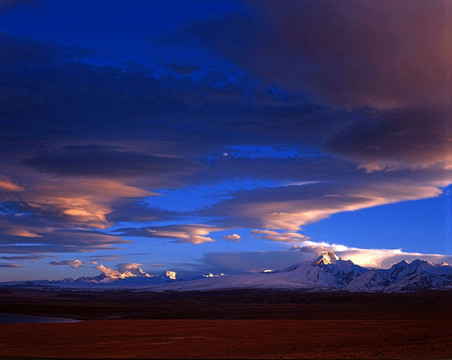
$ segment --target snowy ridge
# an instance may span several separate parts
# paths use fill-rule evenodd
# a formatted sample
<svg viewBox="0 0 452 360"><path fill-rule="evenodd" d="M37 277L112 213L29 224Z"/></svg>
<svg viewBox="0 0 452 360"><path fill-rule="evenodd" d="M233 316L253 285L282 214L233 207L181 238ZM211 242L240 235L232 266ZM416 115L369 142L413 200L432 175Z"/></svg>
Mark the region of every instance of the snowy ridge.
<svg viewBox="0 0 452 360"><path fill-rule="evenodd" d="M341 260L337 255L332 252L328 252L311 262L307 262L295 264L281 271L274 271L266 273L249 274L232 276L225 278L213 278L196 280L163 286L156 288L156 290L190 291L195 290L206 291L211 290L249 288L262 289L301 289L317 291L332 291L343 290L350 282L366 272L366 269L354 264L350 261Z"/></svg>
<svg viewBox="0 0 452 360"><path fill-rule="evenodd" d="M20 286L20 283L25 286L46 286L71 288L137 288L155 291L206 291L232 289L302 289L306 291L335 291L339 290L353 292L413 292L431 289L452 288L452 267L446 264L435 265L426 261L417 259L410 263L402 261L387 269L367 269L355 264L349 260L343 260L331 251L310 262L298 263L281 270L274 270L257 273L228 276L223 274L219 275L210 274L193 280L181 280L173 270L157 275L148 274L133 263L117 265L114 270L100 265L96 268L102 273L93 277L71 278L55 281L44 280L42 281L3 283L2 286Z"/></svg>
<svg viewBox="0 0 452 360"><path fill-rule="evenodd" d="M70 278L66 278L62 280L38 280L22 282L18 281L12 282L0 283L0 285L7 286L22 286L62 288L74 288L79 289L88 288L92 289L123 288L147 288L151 286L156 286L164 284L168 284L179 280L175 271L168 271L155 275L151 275L139 268L140 264L130 263L125 264L120 264L116 266L116 270L100 265L96 267L101 273L97 276L89 277L84 276L76 279Z"/></svg>
<svg viewBox="0 0 452 360"><path fill-rule="evenodd" d="M417 259L410 263L404 260L393 265L390 269L382 270L371 270L356 279L349 284L346 289L353 292L365 291L374 292L378 291L393 292L413 292L428 289L443 288L452 285L452 267L443 264L435 265L424 260Z"/></svg>
<svg viewBox="0 0 452 360"><path fill-rule="evenodd" d="M357 265L349 260L343 260L331 251L320 256L312 262L299 263L288 267L281 271L275 271L264 273L231 276L226 278L215 278L195 280L156 287L155 290L160 291L170 290L175 291L207 291L211 290L249 288L262 289L302 289L316 291L331 291L344 290L352 292L412 292L430 289L452 287L452 268L446 264L434 265L424 260L415 260L410 263L402 261L385 270L367 269Z"/></svg>

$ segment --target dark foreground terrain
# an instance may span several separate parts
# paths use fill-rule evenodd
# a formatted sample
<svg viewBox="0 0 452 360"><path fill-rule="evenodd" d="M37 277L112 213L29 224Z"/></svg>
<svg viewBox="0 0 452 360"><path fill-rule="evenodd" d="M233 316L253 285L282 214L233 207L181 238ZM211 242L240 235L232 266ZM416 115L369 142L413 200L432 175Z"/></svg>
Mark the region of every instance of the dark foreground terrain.
<svg viewBox="0 0 452 360"><path fill-rule="evenodd" d="M59 290L10 289L0 290L0 312L45 316L68 317L87 321L65 324L14 324L0 325L0 357L117 358L356 358L444 359L452 358L452 291L433 291L414 294L390 294L310 293L295 291L268 291L246 290L203 293L199 292L176 293L128 292L95 292Z"/></svg>

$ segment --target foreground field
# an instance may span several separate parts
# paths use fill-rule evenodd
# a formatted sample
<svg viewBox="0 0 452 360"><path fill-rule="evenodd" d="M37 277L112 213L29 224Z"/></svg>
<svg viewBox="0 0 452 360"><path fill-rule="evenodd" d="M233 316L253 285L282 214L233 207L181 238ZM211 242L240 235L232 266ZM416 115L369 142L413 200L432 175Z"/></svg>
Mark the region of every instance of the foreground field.
<svg viewBox="0 0 452 360"><path fill-rule="evenodd" d="M452 359L452 292L428 292L421 294L397 295L371 294L275 292L256 291L201 293L169 293L165 294L117 292L111 293L78 293L55 291L34 291L17 289L5 291L0 295L0 305L3 312L27 313L37 315L65 316L88 320L69 324L9 324L0 326L0 357L110 358L275 358L336 359L340 358L397 359Z"/></svg>
<svg viewBox="0 0 452 360"><path fill-rule="evenodd" d="M66 324L29 324L3 325L0 337L0 352L3 356L97 358L304 358L308 359L367 358L392 358L409 359L452 358L452 325L446 321L436 321L380 320L376 321L360 320L351 321L343 320L190 320L105 320Z"/></svg>

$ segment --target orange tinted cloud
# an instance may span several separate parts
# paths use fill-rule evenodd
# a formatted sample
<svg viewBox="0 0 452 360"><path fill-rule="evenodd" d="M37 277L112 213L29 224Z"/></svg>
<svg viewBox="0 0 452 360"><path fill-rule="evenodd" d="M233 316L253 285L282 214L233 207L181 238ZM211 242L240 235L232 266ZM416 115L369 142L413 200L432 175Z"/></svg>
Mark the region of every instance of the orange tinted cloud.
<svg viewBox="0 0 452 360"><path fill-rule="evenodd" d="M7 230L3 232L8 235L22 237L35 238L39 238L43 236L33 232L26 229L14 228L11 229L7 229Z"/></svg>
<svg viewBox="0 0 452 360"><path fill-rule="evenodd" d="M298 233L289 232L285 232L281 233L276 231L266 230L252 230L251 232L252 236L262 239L281 242L286 242L290 243L295 242L305 241L309 239L309 237L303 235Z"/></svg>
<svg viewBox="0 0 452 360"><path fill-rule="evenodd" d="M0 191L11 192L19 192L24 190L23 187L20 186L16 184L9 179L4 177L0 177Z"/></svg>
<svg viewBox="0 0 452 360"><path fill-rule="evenodd" d="M292 186L258 190L238 194L236 198L214 206L207 212L230 216L230 223L245 221L256 227L262 227L268 230L285 230L291 232L299 230L303 226L310 223L316 222L341 212L355 211L376 206L410 200L424 199L438 196L442 192L440 188L448 183L447 179L440 181L426 179L425 182L413 180L392 182L388 181L377 181L369 180L344 183L332 182L319 183L300 186ZM266 236L274 236L273 240L285 241L298 238L269 232Z"/></svg>
<svg viewBox="0 0 452 360"><path fill-rule="evenodd" d="M62 265L66 265L71 267L74 268L83 267L83 262L80 260L63 260L59 261L55 261L49 262L49 265L54 266Z"/></svg>
<svg viewBox="0 0 452 360"><path fill-rule="evenodd" d="M179 243L183 243L202 244L208 242L215 242L215 239L208 236L211 232L223 230L221 228L200 224L179 224L177 225L163 226L139 228L140 229L120 229L117 231L124 231L123 236L137 236L157 238L165 238L174 239L174 242Z"/></svg>
<svg viewBox="0 0 452 360"><path fill-rule="evenodd" d="M241 236L237 234L233 233L235 234L228 235L224 235L223 238L224 240L229 241L239 242L241 240Z"/></svg>

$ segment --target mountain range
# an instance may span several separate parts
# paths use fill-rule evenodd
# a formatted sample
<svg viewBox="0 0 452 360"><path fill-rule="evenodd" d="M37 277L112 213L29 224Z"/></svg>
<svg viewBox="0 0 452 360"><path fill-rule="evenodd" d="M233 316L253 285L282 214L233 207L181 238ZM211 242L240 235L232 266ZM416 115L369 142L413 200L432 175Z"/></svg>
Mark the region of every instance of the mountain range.
<svg viewBox="0 0 452 360"><path fill-rule="evenodd" d="M351 292L414 292L429 289L452 289L452 267L444 263L435 265L424 260L415 260L410 263L404 260L395 264L390 269L368 269L355 264L349 260L342 260L334 252L330 251L309 262L295 264L282 270L266 271L259 273L246 274L229 276L223 274L219 275L208 274L196 279L187 280L179 279L175 271L167 271L158 275L151 275L139 268L137 264L121 264L114 270L100 265L96 268L102 273L94 277L71 278L55 281L44 280L40 281L26 282L27 286L47 286L72 288L95 287L100 289L105 288L137 288L158 291L203 291L233 289L301 289L309 291L334 291L343 290ZM1 284L5 286L22 286L18 282Z"/></svg>
<svg viewBox="0 0 452 360"><path fill-rule="evenodd" d="M295 264L283 270L253 274L236 275L228 277L210 278L177 283L158 287L158 290L188 291L197 290L202 291L226 289L251 288L268 289L303 289L313 291L332 291L343 290L351 292L414 292L427 289L452 288L452 267L445 264L435 265L423 260L415 260L410 263L402 261L387 269L367 269L355 264L349 260L342 260L331 251L320 256L313 261Z"/></svg>

